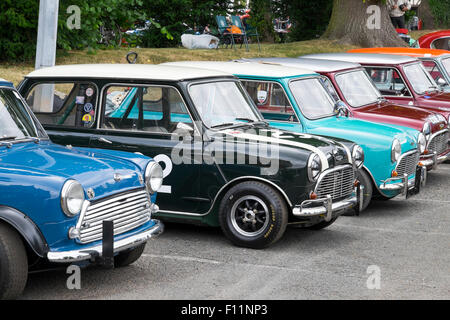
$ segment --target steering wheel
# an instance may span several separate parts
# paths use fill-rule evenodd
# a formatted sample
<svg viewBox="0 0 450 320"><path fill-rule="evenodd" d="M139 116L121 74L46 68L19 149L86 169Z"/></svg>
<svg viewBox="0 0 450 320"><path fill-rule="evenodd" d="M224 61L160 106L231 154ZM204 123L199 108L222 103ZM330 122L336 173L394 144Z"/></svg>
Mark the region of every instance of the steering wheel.
<svg viewBox="0 0 450 320"><path fill-rule="evenodd" d="M129 64L135 64L137 60L138 56L138 53L134 52L129 52L126 56L126 60L127 60Z"/></svg>

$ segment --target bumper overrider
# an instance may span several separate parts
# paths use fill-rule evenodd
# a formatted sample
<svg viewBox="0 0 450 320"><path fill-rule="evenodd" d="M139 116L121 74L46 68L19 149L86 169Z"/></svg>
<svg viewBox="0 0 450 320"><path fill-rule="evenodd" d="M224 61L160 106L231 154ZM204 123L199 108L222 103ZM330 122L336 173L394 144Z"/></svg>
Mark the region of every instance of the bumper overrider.
<svg viewBox="0 0 450 320"><path fill-rule="evenodd" d="M422 187L426 186L427 176L427 170L425 164L416 166L415 179L409 179L409 176L406 174L400 177L395 177L382 181L383 183L379 185L379 189L383 191L400 191L400 194L406 198L419 193Z"/></svg>
<svg viewBox="0 0 450 320"><path fill-rule="evenodd" d="M302 217L304 218L318 216L323 216L325 221L329 221L338 216L342 214L346 211L353 208L356 210L357 214L361 211L363 203L363 188L359 183L354 189L353 193L348 197L342 200L333 203L332 197L328 195L324 198L303 201L300 205L295 206L293 209L293 215L297 217Z"/></svg>
<svg viewBox="0 0 450 320"><path fill-rule="evenodd" d="M435 152L431 154L425 155L421 155L421 161L422 165L429 168L436 169L437 165L450 160L450 149L445 152L439 155Z"/></svg>

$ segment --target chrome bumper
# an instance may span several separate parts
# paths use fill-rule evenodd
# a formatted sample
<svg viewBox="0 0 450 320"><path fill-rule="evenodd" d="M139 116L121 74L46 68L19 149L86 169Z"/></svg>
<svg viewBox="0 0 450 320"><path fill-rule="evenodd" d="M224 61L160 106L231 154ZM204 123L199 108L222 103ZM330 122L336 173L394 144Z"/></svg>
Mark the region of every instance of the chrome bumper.
<svg viewBox="0 0 450 320"><path fill-rule="evenodd" d="M83 247L82 249L78 250L55 252L57 251L51 251L47 254L47 258L50 262L61 263L69 263L94 259L102 255L102 244L99 245ZM123 239L113 242L114 253L117 253L121 251L135 247L146 242L151 238L153 238L161 234L164 230L164 224L158 220L153 219L156 224L150 229Z"/></svg>
<svg viewBox="0 0 450 320"><path fill-rule="evenodd" d="M450 160L450 150L447 150L446 153L439 155L435 152L433 154L423 155L420 156L420 162L421 162L423 166L428 167L426 168L436 169L437 165L438 165L446 161Z"/></svg>
<svg viewBox="0 0 450 320"><path fill-rule="evenodd" d="M363 202L363 196L362 187L358 185L355 189L353 193L349 198L333 203L331 196L329 195L325 198L318 199L312 200L304 200L300 205L293 207L293 215L299 217L310 217L324 215L325 221L329 221L335 216L343 213L347 210L356 207L357 211L361 211L362 206Z"/></svg>
<svg viewBox="0 0 450 320"><path fill-rule="evenodd" d="M382 181L383 183L379 185L379 189L383 191L401 191L401 195L407 198L412 195L414 195L420 192L420 188L426 185L427 177L427 170L425 165L423 166L416 166L416 174L415 179L410 180L407 174L402 177L396 177L390 178L384 181Z"/></svg>

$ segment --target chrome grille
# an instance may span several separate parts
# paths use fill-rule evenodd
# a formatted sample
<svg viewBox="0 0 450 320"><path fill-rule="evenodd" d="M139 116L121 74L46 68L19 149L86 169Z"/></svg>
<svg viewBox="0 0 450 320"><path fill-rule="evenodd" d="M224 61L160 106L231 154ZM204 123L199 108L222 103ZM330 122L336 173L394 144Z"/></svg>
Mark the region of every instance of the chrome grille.
<svg viewBox="0 0 450 320"><path fill-rule="evenodd" d="M443 132L437 135L432 138L428 145L428 150L432 152L436 152L437 154L438 155L446 151L448 147L449 134L448 130Z"/></svg>
<svg viewBox="0 0 450 320"><path fill-rule="evenodd" d="M332 200L337 200L342 199L348 197L352 194L354 186L355 174L352 166L341 166L324 172L322 176L319 177L315 192L319 198L327 197L326 196L331 194Z"/></svg>
<svg viewBox="0 0 450 320"><path fill-rule="evenodd" d="M88 243L102 239L102 225L104 220L114 221L114 236L133 229L141 225L150 220L151 216L151 211L150 206L151 204L149 196L145 189L142 189L120 194L95 203L89 206L79 223L80 227L80 232L79 241L82 243Z"/></svg>
<svg viewBox="0 0 450 320"><path fill-rule="evenodd" d="M414 152L407 153L402 156L397 165L396 169L395 169L399 176L403 176L406 173L408 176L414 173L419 162L420 155L418 151L414 151Z"/></svg>

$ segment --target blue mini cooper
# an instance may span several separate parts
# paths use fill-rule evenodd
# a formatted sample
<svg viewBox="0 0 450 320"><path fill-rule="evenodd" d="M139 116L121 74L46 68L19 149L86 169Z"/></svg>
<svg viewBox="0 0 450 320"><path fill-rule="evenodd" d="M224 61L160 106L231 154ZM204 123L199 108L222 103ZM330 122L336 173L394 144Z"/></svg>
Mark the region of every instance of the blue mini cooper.
<svg viewBox="0 0 450 320"><path fill-rule="evenodd" d="M159 209L154 203L156 192L162 184L162 168L150 158L137 154L115 151L66 147L51 143L47 135L26 104L10 82L0 80L0 298L10 299L20 295L26 283L29 270L37 269L51 263L100 263L118 267L132 263L140 257L147 241L163 231L163 224L150 216ZM40 98L45 99L45 90L42 90Z"/></svg>

